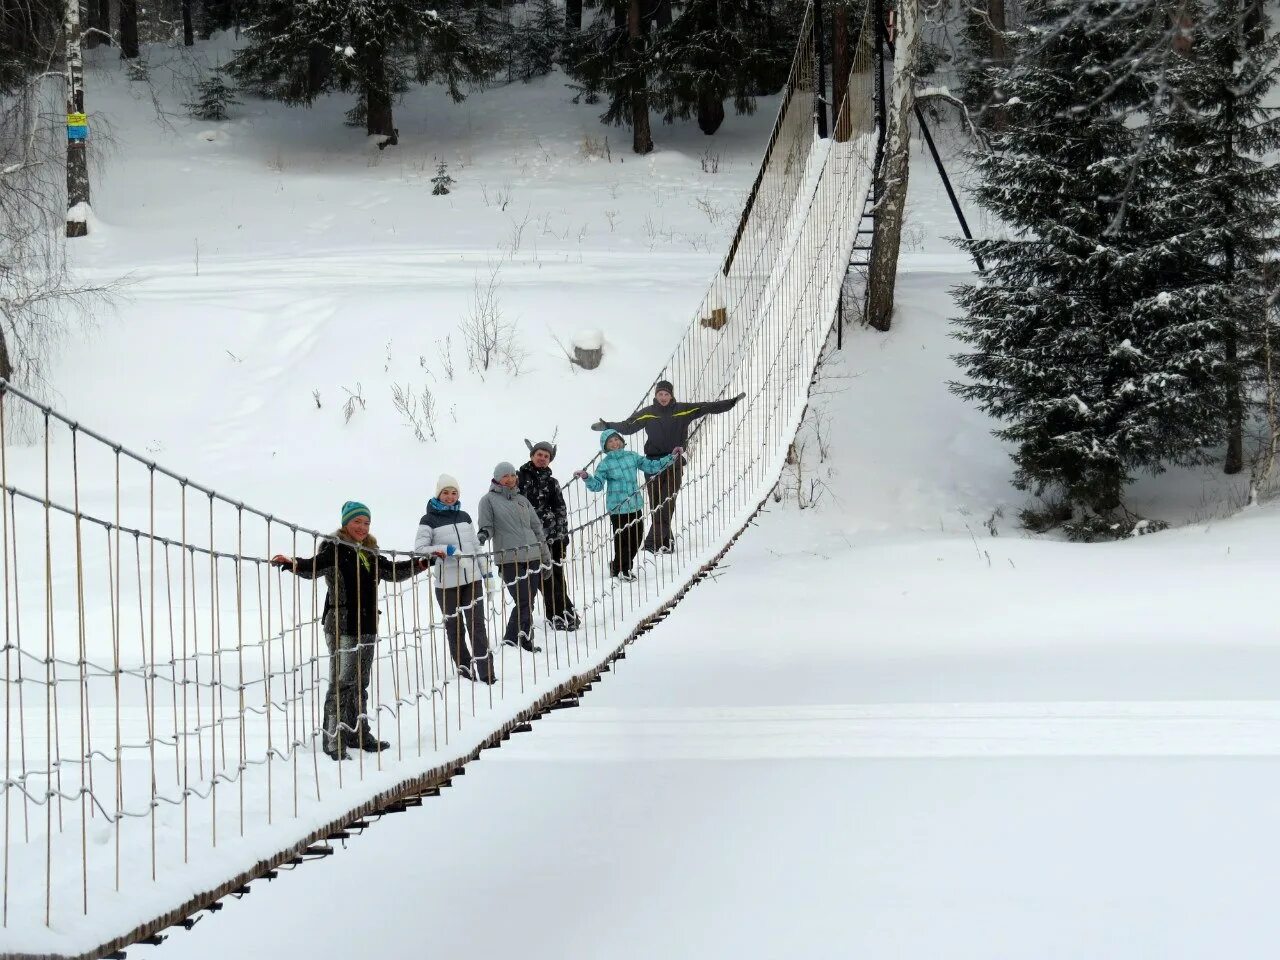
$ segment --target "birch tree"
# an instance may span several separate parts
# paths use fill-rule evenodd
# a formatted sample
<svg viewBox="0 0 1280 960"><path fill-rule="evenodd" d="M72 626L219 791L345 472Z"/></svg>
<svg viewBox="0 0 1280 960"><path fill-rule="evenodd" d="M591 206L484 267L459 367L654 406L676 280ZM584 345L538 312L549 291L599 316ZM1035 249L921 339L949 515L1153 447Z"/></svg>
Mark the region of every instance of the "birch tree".
<svg viewBox="0 0 1280 960"><path fill-rule="evenodd" d="M882 188L880 201L876 207L872 255L868 275L867 321L877 330L889 331L894 305L897 270L909 179L910 141L910 123L915 104L915 83L919 62L922 20L921 0L899 0L897 5L896 36L892 80L890 84L886 140L881 171Z"/></svg>

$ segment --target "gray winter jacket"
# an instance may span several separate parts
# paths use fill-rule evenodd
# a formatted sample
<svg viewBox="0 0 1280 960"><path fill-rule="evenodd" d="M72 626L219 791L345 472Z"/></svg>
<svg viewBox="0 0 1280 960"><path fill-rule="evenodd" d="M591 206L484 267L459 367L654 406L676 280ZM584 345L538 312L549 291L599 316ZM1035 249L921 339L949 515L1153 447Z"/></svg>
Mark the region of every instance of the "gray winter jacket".
<svg viewBox="0 0 1280 960"><path fill-rule="evenodd" d="M541 561L549 567L551 558L540 519L531 504L517 489L511 490L494 481L489 491L480 501L478 521L479 541L490 546L498 563Z"/></svg>

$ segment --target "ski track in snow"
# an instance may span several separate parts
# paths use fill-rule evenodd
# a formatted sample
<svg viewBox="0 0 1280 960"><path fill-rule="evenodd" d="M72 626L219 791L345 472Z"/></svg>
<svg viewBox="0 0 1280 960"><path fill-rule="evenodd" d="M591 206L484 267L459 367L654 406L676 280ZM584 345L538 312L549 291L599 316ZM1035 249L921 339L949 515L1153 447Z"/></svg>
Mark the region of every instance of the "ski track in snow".
<svg viewBox="0 0 1280 960"><path fill-rule="evenodd" d="M1280 701L1133 702L936 703L757 706L733 708L595 708L573 717L556 718L554 735L533 738L528 749L497 755L501 761L563 761L740 760L828 758L930 758L1089 756L1280 756Z"/></svg>

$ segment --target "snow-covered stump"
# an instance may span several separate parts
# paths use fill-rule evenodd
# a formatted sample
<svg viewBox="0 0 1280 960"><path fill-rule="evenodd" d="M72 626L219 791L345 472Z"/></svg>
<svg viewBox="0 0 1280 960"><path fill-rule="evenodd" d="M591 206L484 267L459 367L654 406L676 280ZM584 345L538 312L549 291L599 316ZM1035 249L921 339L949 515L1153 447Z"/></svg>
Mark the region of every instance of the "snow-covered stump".
<svg viewBox="0 0 1280 960"><path fill-rule="evenodd" d="M573 352L573 362L584 369L591 370L596 369L602 361L603 357L604 338L602 332L598 330L588 330L580 333L575 337L572 344Z"/></svg>

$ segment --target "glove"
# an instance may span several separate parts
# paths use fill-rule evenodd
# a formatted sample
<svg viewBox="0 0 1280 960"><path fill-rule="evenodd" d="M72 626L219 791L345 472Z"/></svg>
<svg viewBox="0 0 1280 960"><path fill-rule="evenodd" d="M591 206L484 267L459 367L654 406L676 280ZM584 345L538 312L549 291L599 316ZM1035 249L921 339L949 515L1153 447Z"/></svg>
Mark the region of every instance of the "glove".
<svg viewBox="0 0 1280 960"><path fill-rule="evenodd" d="M296 561L292 558L278 554L269 561L271 565L284 569L288 569L292 571L296 571Z"/></svg>
<svg viewBox="0 0 1280 960"><path fill-rule="evenodd" d="M481 529L478 533L478 541L482 546L488 542L489 538L489 532L485 529Z"/></svg>
<svg viewBox="0 0 1280 960"><path fill-rule="evenodd" d="M677 446L672 449L671 455L678 458L682 456L684 452L684 448L680 446Z"/></svg>
<svg viewBox="0 0 1280 960"><path fill-rule="evenodd" d="M603 419L599 419L591 425L591 430L599 432L609 428L609 424Z"/></svg>
<svg viewBox="0 0 1280 960"><path fill-rule="evenodd" d="M743 399L744 399L746 395L745 392L740 392L734 399L734 406Z"/></svg>
<svg viewBox="0 0 1280 960"><path fill-rule="evenodd" d="M581 480L586 480L589 476L588 472L584 470L578 470L573 473L573 476Z"/></svg>

